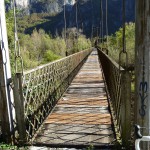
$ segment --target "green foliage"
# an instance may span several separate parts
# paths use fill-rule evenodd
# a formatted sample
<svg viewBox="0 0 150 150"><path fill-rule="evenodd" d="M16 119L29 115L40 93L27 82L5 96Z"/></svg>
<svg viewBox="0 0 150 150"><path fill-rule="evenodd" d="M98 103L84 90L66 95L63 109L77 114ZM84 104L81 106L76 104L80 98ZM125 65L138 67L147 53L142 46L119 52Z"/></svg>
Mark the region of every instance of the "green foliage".
<svg viewBox="0 0 150 150"><path fill-rule="evenodd" d="M8 150L6 149L13 150L17 150L17 147L15 146L9 145L2 143L0 143L0 150Z"/></svg>
<svg viewBox="0 0 150 150"><path fill-rule="evenodd" d="M86 37L82 35L80 36L79 37L77 43L78 41L77 45L78 43L78 50L80 51L85 49L91 47L91 42L88 38L87 40Z"/></svg>
<svg viewBox="0 0 150 150"><path fill-rule="evenodd" d="M90 40L85 37L81 32L78 32L76 28L69 28L67 31L67 37L66 41L67 51L69 54L72 54L80 51L91 47L91 45L92 45Z"/></svg>
<svg viewBox="0 0 150 150"><path fill-rule="evenodd" d="M65 37L63 37L56 35L56 37L52 38L50 34L44 33L46 32L42 29L37 30L36 27L31 34L32 35L26 34L24 33L26 29L34 26L35 27L40 24L46 21L47 21L48 15L49 14L43 13L41 14L32 14L29 16L24 16L24 17L20 15L17 17L17 21L19 40L21 52L21 55L23 59L24 69L25 70L31 69L44 63L47 63L66 56L66 51L67 51L69 55L77 52L87 48L91 47L91 43L89 39L88 39L80 33L74 28L75 29L68 29L68 31L69 37L68 35L66 42L64 38ZM8 39L10 51L11 65L13 75L15 72L15 55L14 42L15 44L14 37L14 22L13 11L11 10L6 14L7 21Z"/></svg>
<svg viewBox="0 0 150 150"><path fill-rule="evenodd" d="M6 13L6 20L7 30L8 38L9 48L10 60L12 72L13 75L15 71L14 65L15 63L14 50L14 23L13 12L11 9L10 11Z"/></svg>
<svg viewBox="0 0 150 150"><path fill-rule="evenodd" d="M122 50L122 28L121 28L114 34L116 35L112 35L108 37L108 43L109 55L114 59L115 59L116 62L119 62L119 54ZM126 50L128 54L128 60L129 64L134 64L134 57L135 53L134 55L135 41L135 24L133 23L129 23L127 24L126 25ZM122 59L121 58L122 63L125 61L124 58L125 60L124 55Z"/></svg>
<svg viewBox="0 0 150 150"><path fill-rule="evenodd" d="M25 69L28 69L33 68L43 63L43 62L47 63L45 62L56 60L56 58L59 58L56 53L54 47L52 47L56 41L49 36L49 35L45 33L45 31L41 29L38 31L35 29L31 35L28 35L20 34L20 40L21 50L21 54L23 58L24 66ZM52 53L49 53L49 51L52 51ZM59 44L61 44L60 42ZM52 58L53 57L55 58Z"/></svg>
<svg viewBox="0 0 150 150"><path fill-rule="evenodd" d="M59 36L53 38L49 35L45 33L45 31L41 29L38 31L35 29L31 35L20 34L21 56L22 54L24 64L24 68L27 69L33 68L44 63L47 63L66 56L66 49L70 55L71 54L72 54L85 49L91 47L91 43L89 39L86 39L86 37L80 34L76 40L74 36L74 34L72 38L72 32L70 32L71 37L68 37L67 42L68 40L71 47L67 50L67 44L63 38Z"/></svg>
<svg viewBox="0 0 150 150"><path fill-rule="evenodd" d="M7 29L8 35L8 39L9 45L11 45L12 47L14 40L14 27L13 16L13 12L11 9L8 13L7 11L6 18Z"/></svg>
<svg viewBox="0 0 150 150"><path fill-rule="evenodd" d="M56 60L60 58L61 57L55 54L50 50L47 50L44 55L43 60L44 58L43 62L45 63L50 62Z"/></svg>
<svg viewBox="0 0 150 150"><path fill-rule="evenodd" d="M51 22L52 21L48 18L49 16L49 14L45 13L32 13L32 14L24 16L21 16L17 18L18 20L18 30L20 33L24 33L26 29L33 27L35 27L43 23L46 23L47 21Z"/></svg>
<svg viewBox="0 0 150 150"><path fill-rule="evenodd" d="M5 4L10 4L12 2L9 0L5 0Z"/></svg>
<svg viewBox="0 0 150 150"><path fill-rule="evenodd" d="M51 39L51 42L49 44L49 49L55 53L56 54L63 57L65 56L66 48L66 44L64 39L60 37L55 37L57 38Z"/></svg>
<svg viewBox="0 0 150 150"><path fill-rule="evenodd" d="M8 144L10 145L4 143L0 143L0 150L29 150L30 148L26 146L22 147L18 147L13 145Z"/></svg>
<svg viewBox="0 0 150 150"><path fill-rule="evenodd" d="M94 150L94 146L92 145L91 145L87 147L86 150Z"/></svg>

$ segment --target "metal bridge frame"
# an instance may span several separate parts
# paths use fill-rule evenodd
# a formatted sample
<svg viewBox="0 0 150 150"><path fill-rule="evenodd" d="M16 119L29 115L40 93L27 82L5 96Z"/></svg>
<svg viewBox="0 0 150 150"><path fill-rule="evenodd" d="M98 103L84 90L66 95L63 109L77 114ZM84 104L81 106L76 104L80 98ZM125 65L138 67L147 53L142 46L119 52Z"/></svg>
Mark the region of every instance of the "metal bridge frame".
<svg viewBox="0 0 150 150"><path fill-rule="evenodd" d="M11 73L9 56L9 52L7 36L6 22L5 15L5 9L4 0L1 0L0 3L0 117L1 125L3 136L2 138L7 142L10 142L11 140L11 136L14 129L14 123L13 121L15 117L14 109L12 109L13 101L13 92L11 86L10 87L11 81Z"/></svg>

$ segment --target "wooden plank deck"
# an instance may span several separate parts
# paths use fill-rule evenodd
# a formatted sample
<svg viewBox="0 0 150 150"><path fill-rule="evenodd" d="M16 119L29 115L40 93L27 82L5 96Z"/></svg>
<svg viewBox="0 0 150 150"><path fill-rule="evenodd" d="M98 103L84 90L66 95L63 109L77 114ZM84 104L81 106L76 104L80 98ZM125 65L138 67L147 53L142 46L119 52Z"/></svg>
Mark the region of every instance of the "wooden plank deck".
<svg viewBox="0 0 150 150"><path fill-rule="evenodd" d="M108 103L106 94L105 87L98 59L97 51L94 50L89 57L67 90L54 109L52 113L48 116L39 132L35 138L34 142L38 145L52 146L57 147L82 147L90 145L97 147L101 146L103 147L112 145L115 140L114 133L112 127L111 116L108 109Z"/></svg>

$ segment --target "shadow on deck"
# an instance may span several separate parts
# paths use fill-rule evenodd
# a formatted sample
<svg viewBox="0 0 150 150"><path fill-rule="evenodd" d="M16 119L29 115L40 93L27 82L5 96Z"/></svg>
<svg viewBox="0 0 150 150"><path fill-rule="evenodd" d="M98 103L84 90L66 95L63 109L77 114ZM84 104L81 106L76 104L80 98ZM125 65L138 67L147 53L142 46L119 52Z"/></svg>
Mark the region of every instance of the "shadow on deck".
<svg viewBox="0 0 150 150"><path fill-rule="evenodd" d="M98 58L97 52L98 51L94 50L89 57L74 79L71 84L57 104L50 115L47 118L40 129L33 142L35 146L43 146L52 147L59 148L57 147L77 148L94 147L100 149L110 149L114 147L116 140L112 122L111 114L110 114L106 92L105 86Z"/></svg>

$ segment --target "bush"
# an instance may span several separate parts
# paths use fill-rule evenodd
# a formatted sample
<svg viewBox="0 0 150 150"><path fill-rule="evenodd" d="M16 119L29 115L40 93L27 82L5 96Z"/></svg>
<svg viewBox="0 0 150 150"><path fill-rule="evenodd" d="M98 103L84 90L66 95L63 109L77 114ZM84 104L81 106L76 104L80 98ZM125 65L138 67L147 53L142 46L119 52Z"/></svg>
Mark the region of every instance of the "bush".
<svg viewBox="0 0 150 150"><path fill-rule="evenodd" d="M91 47L91 43L89 39L85 39L87 38L81 34L78 34L79 35L78 38L75 37L76 33L73 32L75 31L70 30L70 35L67 39L67 43L65 41L62 37L58 36L54 38L53 38L49 35L45 33L45 31L41 29L38 31L35 29L31 35L28 35L20 34L21 56L22 54L24 64L24 68L27 69L33 68L41 64L50 62L60 58L66 56L66 51L68 51L68 54L72 54L88 48ZM69 44L70 45L69 49L67 49L67 44Z"/></svg>
<svg viewBox="0 0 150 150"><path fill-rule="evenodd" d="M20 40L21 50L21 54L23 58L24 66L25 69L28 69L33 68L44 63L47 63L48 61L52 61L57 59L61 57L59 57L63 53L59 52L65 49L60 49L64 47L64 43L62 39L61 38L57 39L52 39L50 35L46 34L44 30L40 29L39 31L35 30L33 32L31 35L28 35L20 34ZM55 58L52 58L53 57Z"/></svg>
<svg viewBox="0 0 150 150"><path fill-rule="evenodd" d="M27 70L35 67L44 63L47 63L66 56L66 52L68 52L68 55L72 54L87 48L91 47L91 43L89 39L88 39L80 33L78 32L76 28L72 28L67 30L69 36L67 36L67 40L65 41L66 40L62 37L57 35L55 38L52 38L50 34L46 34L44 30L39 28L38 32L35 28L31 35L27 34L24 34L25 29L29 27L35 21L41 22L46 20L42 20L43 17L48 16L48 14L42 14L41 16L36 14L32 14L30 18L26 16L23 18L22 16L19 20L18 28L20 47L21 51L21 55L23 59L24 69ZM15 63L14 42L14 26L13 15L13 11L9 11L7 14L7 19L8 37L10 50L11 66L13 75L15 72ZM19 71L21 65L17 65L19 66Z"/></svg>
<svg viewBox="0 0 150 150"><path fill-rule="evenodd" d="M45 63L53 61L61 58L61 57L55 54L50 50L49 50L45 52L43 59L43 63Z"/></svg>
<svg viewBox="0 0 150 150"><path fill-rule="evenodd" d="M75 28L69 28L67 31L67 50L69 54L72 54L80 51L91 47L91 45L92 45L90 40L85 37L81 32L77 31L77 29Z"/></svg>

